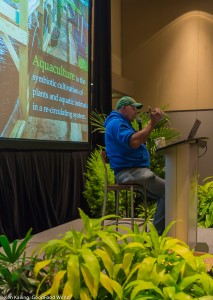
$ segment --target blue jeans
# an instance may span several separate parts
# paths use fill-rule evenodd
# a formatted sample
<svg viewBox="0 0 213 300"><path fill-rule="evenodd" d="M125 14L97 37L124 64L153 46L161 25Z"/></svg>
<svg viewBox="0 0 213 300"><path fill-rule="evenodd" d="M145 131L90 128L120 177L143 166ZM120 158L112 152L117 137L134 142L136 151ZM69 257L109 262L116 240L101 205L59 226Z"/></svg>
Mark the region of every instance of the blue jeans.
<svg viewBox="0 0 213 300"><path fill-rule="evenodd" d="M157 230L160 236L163 232L165 228L165 180L161 178L156 175L148 168L130 168L120 171L116 176L116 180L118 184L136 183L145 187L147 191L147 196L149 196L153 199L157 200L157 206L155 214L153 223Z"/></svg>

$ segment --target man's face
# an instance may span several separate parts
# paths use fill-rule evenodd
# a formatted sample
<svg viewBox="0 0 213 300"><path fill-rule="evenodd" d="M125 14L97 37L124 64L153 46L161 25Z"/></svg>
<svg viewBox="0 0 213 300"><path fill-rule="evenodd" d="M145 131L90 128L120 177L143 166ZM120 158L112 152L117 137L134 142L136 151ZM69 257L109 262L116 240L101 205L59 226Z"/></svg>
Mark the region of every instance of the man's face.
<svg viewBox="0 0 213 300"><path fill-rule="evenodd" d="M122 114L131 122L134 120L137 114L137 110L136 107L132 106L133 105L129 105L127 106L123 106L121 112L122 110Z"/></svg>

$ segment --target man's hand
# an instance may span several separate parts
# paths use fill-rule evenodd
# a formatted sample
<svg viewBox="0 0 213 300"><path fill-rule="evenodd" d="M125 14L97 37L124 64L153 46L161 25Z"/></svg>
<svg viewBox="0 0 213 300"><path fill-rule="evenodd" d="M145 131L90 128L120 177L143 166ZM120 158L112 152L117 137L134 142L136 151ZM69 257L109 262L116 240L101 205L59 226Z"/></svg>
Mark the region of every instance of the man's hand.
<svg viewBox="0 0 213 300"><path fill-rule="evenodd" d="M155 125L163 118L164 112L159 108L151 108L149 105L149 110L151 122Z"/></svg>
<svg viewBox="0 0 213 300"><path fill-rule="evenodd" d="M133 148L138 148L141 144L145 143L151 132L157 123L162 119L164 114L166 114L159 108L154 108L149 107L150 117L150 121L147 125L147 126L137 132L133 134L130 140L130 146Z"/></svg>

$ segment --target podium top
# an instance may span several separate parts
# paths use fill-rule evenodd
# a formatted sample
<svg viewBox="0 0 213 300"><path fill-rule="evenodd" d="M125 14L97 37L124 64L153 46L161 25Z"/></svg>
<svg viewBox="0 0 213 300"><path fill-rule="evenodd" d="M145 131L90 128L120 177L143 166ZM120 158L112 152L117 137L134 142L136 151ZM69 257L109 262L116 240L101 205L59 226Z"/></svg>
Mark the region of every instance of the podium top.
<svg viewBox="0 0 213 300"><path fill-rule="evenodd" d="M177 141L169 144L163 147L157 149L156 152L158 152L169 149L170 148L179 146L185 144L197 143L201 148L205 148L207 144L207 140L210 138L207 137L198 137L196 138L180 140Z"/></svg>

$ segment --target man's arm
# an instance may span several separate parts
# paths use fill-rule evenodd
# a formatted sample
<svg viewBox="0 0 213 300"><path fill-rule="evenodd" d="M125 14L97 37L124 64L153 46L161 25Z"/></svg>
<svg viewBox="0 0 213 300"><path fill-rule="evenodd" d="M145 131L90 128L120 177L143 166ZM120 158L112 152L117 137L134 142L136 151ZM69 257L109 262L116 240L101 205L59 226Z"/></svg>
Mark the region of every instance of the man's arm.
<svg viewBox="0 0 213 300"><path fill-rule="evenodd" d="M131 136L130 142L130 146L133 148L138 148L141 144L145 143L147 139L157 123L162 119L163 115L163 110L162 112L160 108L155 108L150 111L150 121L146 127L145 127L141 130L135 133Z"/></svg>

